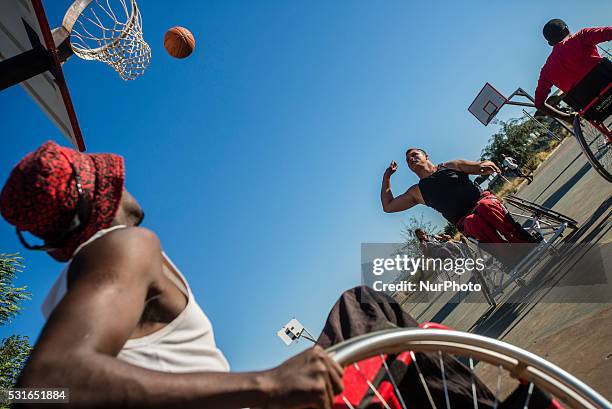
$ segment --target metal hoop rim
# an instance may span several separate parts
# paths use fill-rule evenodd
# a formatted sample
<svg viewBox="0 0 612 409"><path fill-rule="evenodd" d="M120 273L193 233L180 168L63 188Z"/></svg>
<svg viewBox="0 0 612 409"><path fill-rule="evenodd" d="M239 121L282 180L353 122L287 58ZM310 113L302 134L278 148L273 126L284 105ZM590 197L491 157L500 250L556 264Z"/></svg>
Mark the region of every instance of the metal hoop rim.
<svg viewBox="0 0 612 409"><path fill-rule="evenodd" d="M134 21L138 18L139 11L136 0L128 0L131 5L131 12L128 21L125 26L120 35L115 38L112 42L101 47L93 48L89 49L75 48L70 40L70 46L76 53L93 54L99 54L116 45L134 25ZM62 27L67 31L69 36L71 36L74 25L81 15L94 0L75 0L64 16L62 23Z"/></svg>

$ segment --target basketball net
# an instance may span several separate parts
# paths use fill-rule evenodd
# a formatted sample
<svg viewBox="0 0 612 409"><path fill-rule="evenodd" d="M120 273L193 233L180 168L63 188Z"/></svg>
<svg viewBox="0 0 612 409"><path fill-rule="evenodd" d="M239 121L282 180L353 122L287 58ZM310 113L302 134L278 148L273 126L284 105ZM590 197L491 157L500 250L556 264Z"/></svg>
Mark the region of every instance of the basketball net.
<svg viewBox="0 0 612 409"><path fill-rule="evenodd" d="M95 60L103 62L112 67L120 76L124 80L132 80L142 75L150 63L151 55L151 49L143 38L141 15L135 0L92 0L81 2L80 6L84 8L76 17L75 21L64 21L64 25L70 33L70 41L71 47L75 54L84 60Z"/></svg>

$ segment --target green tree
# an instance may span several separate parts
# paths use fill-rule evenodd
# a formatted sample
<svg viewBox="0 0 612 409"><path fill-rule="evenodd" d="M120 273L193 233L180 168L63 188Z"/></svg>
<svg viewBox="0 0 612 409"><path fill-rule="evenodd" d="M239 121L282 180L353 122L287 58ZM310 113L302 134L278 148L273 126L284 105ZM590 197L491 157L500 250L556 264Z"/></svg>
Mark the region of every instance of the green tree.
<svg viewBox="0 0 612 409"><path fill-rule="evenodd" d="M547 121L541 117L539 121L529 118L520 118L512 119L507 122L499 121L501 126L498 132L491 136L487 144L481 153L481 160L491 160L500 165L503 161L502 155L510 156L516 159L518 164L524 172L531 172L535 170L542 160L538 153L550 150L559 143L558 138L567 136L558 123ZM490 179L487 189L494 194L504 187L505 179L497 177Z"/></svg>
<svg viewBox="0 0 612 409"><path fill-rule="evenodd" d="M448 222L443 229L443 233L448 235L452 237L453 237L460 232L459 231L455 225L449 222Z"/></svg>
<svg viewBox="0 0 612 409"><path fill-rule="evenodd" d="M20 303L25 300L30 298L30 294L26 291L26 287L14 287L13 282L23 266L21 262L22 258L15 254L4 254L0 253L0 325L4 325L11 321L18 313L21 310Z"/></svg>
<svg viewBox="0 0 612 409"><path fill-rule="evenodd" d="M423 213L421 213L419 217L411 216L406 223L404 223L401 233L404 239L404 243L406 246L410 245L414 245L418 246L419 242L415 234L415 229L420 229L431 235L438 233L439 228L430 221L425 221Z"/></svg>
<svg viewBox="0 0 612 409"><path fill-rule="evenodd" d="M14 387L17 379L31 351L28 336L12 335L3 339L0 345L0 389L6 389Z"/></svg>
<svg viewBox="0 0 612 409"><path fill-rule="evenodd" d="M13 283L17 274L23 266L21 257L15 254L0 254L0 325L5 325L11 321L21 310L20 304L25 300L30 299L30 295L25 286L21 287L16 287ZM28 337L17 335L13 335L3 339L0 345L0 389L4 389L13 387L31 351L31 347L29 343ZM0 402L0 409L8 408L9 406Z"/></svg>
<svg viewBox="0 0 612 409"><path fill-rule="evenodd" d="M512 119L507 122L500 121L501 129L490 138L487 145L481 152L481 160L489 159L500 165L503 160L501 154L515 158L520 166L525 166L530 163L536 152L533 147L540 144L542 138L550 138L539 123L531 119L520 119Z"/></svg>

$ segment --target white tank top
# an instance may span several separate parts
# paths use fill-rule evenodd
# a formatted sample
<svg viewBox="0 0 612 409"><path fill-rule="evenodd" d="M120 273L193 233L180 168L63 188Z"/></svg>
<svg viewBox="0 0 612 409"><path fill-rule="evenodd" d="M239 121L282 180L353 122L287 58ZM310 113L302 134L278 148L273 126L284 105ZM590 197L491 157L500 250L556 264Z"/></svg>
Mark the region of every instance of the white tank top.
<svg viewBox="0 0 612 409"><path fill-rule="evenodd" d="M216 346L212 327L210 321L197 303L185 278L169 259L166 254L162 252L164 274L185 294L188 299L186 307L175 319L159 330L143 337L127 340L117 358L136 366L159 371L176 373L220 371L225 372L229 371L229 365L223 354ZM59 303L67 291L67 274L70 263L68 263L49 292L42 306L43 314L47 320L54 309ZM116 229L127 227L122 225L112 227L98 232L87 241L79 246L74 253L73 257L85 246L107 233Z"/></svg>

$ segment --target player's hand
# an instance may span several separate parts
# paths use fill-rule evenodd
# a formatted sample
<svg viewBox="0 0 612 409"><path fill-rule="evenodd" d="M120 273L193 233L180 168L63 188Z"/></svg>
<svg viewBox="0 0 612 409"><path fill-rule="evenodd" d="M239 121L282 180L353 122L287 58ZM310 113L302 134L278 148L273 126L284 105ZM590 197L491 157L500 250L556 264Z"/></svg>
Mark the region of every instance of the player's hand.
<svg viewBox="0 0 612 409"><path fill-rule="evenodd" d="M397 163L393 160L392 160L389 166L386 170L385 173L390 176L391 175L396 171L398 167Z"/></svg>
<svg viewBox="0 0 612 409"><path fill-rule="evenodd" d="M480 174L487 175L489 175L495 173L501 173L501 172L499 168L494 162L487 160L480 162Z"/></svg>
<svg viewBox="0 0 612 409"><path fill-rule="evenodd" d="M334 396L342 392L342 380L343 370L320 346L315 346L286 361L278 367L266 372L270 385L270 396L268 409L332 409Z"/></svg>

